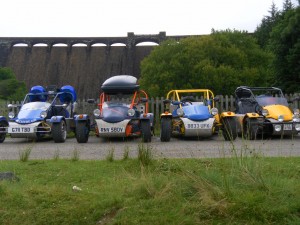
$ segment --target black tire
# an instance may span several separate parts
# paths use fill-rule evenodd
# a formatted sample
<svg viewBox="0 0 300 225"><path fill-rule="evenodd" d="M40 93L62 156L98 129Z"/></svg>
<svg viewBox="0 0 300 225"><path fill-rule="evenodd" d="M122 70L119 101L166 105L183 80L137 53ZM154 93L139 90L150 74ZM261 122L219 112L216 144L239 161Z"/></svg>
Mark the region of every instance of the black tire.
<svg viewBox="0 0 300 225"><path fill-rule="evenodd" d="M171 137L172 129L171 131L172 119L170 118L164 118L164 116L161 120L161 125L160 136L160 140L163 142L169 142Z"/></svg>
<svg viewBox="0 0 300 225"><path fill-rule="evenodd" d="M140 123L142 136L142 140L144 143L151 142L151 138L152 134L151 133L151 129L150 120L141 120Z"/></svg>
<svg viewBox="0 0 300 225"><path fill-rule="evenodd" d="M55 143L61 143L65 142L67 134L67 130L65 121L62 120L60 123L53 123L52 126L52 136Z"/></svg>
<svg viewBox="0 0 300 225"><path fill-rule="evenodd" d="M82 122L78 122L76 126L75 133L76 138L78 143L87 143L89 136L90 129L88 123L88 121L84 121Z"/></svg>
<svg viewBox="0 0 300 225"><path fill-rule="evenodd" d="M222 129L223 136L226 142L227 141L232 141L236 139L237 135L237 123L234 117L224 117L226 118L222 118L223 130Z"/></svg>
<svg viewBox="0 0 300 225"><path fill-rule="evenodd" d="M5 131L5 127L9 126L4 122L0 122L0 129L2 132ZM6 137L6 133L0 133L0 143L3 143Z"/></svg>
<svg viewBox="0 0 300 225"><path fill-rule="evenodd" d="M257 136L258 128L257 119L253 118L255 119L246 118L244 124L244 138L251 140L255 140Z"/></svg>

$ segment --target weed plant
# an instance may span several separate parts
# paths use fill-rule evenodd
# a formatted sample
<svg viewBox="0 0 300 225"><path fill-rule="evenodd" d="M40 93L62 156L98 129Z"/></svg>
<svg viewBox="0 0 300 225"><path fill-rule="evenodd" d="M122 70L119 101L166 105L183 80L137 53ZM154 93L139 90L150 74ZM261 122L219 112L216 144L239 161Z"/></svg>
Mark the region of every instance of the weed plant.
<svg viewBox="0 0 300 225"><path fill-rule="evenodd" d="M128 160L129 158L129 150L130 150L128 146L125 146L124 149L123 156L123 160Z"/></svg>
<svg viewBox="0 0 300 225"><path fill-rule="evenodd" d="M75 162L78 161L79 161L80 157L80 153L78 149L74 148L72 158L71 156L71 161Z"/></svg>
<svg viewBox="0 0 300 225"><path fill-rule="evenodd" d="M144 166L146 166L150 165L153 158L152 151L152 149L150 145L144 145L143 143L139 143L138 148L138 159L140 163Z"/></svg>
<svg viewBox="0 0 300 225"><path fill-rule="evenodd" d="M114 160L114 155L115 149L112 147L113 148L109 149L108 154L106 157L106 160L110 162L113 162Z"/></svg>
<svg viewBox="0 0 300 225"><path fill-rule="evenodd" d="M19 160L22 162L27 162L29 159L30 154L32 150L32 146L28 146L30 147L26 147L22 152L20 149L19 154Z"/></svg>

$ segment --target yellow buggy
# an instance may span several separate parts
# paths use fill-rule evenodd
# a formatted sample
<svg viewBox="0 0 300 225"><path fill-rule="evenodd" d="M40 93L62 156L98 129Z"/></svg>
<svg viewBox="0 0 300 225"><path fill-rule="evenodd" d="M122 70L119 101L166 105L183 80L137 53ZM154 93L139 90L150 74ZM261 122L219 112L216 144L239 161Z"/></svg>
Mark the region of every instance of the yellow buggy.
<svg viewBox="0 0 300 225"><path fill-rule="evenodd" d="M236 117L238 121L238 133L243 135L249 139L256 139L258 135L263 137L276 136L290 136L297 135L300 131L299 109L295 109L292 111L289 107L287 99L284 96L281 89L274 87L254 87L240 86L235 90L236 104Z"/></svg>

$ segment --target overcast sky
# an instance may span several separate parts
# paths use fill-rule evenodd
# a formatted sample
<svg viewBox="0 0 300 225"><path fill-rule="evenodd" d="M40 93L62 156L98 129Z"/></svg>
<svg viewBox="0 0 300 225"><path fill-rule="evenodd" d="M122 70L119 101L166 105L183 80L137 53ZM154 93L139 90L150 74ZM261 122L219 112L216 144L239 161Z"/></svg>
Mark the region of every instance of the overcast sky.
<svg viewBox="0 0 300 225"><path fill-rule="evenodd" d="M137 34L156 34L160 31L164 31L169 35L177 35L210 34L212 27L216 30L231 28L229 29L245 30L249 32L253 32L264 16L269 15L268 13L273 1L278 9L282 9L283 0L169 0L150 0L152 1L140 0L70 0L1 0L0 27L0 37L96 37L127 36L127 32L133 32ZM291 1L296 4L296 0Z"/></svg>

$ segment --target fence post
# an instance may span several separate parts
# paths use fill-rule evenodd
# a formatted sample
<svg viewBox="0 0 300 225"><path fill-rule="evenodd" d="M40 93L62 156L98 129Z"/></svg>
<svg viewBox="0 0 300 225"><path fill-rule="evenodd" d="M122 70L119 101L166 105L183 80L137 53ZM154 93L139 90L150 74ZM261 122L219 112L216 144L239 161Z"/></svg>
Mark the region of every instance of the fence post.
<svg viewBox="0 0 300 225"><path fill-rule="evenodd" d="M228 111L228 104L229 106L228 101L228 95L225 95L225 111Z"/></svg>
<svg viewBox="0 0 300 225"><path fill-rule="evenodd" d="M223 112L224 110L224 98L222 94L220 97L220 112Z"/></svg>
<svg viewBox="0 0 300 225"><path fill-rule="evenodd" d="M156 107L155 113L155 117L156 123L159 123L159 114L160 116L159 111L159 99L160 98L156 97L155 104L155 109Z"/></svg>
<svg viewBox="0 0 300 225"><path fill-rule="evenodd" d="M161 113L163 113L165 111L163 102L164 98L162 96L160 101L161 109Z"/></svg>
<svg viewBox="0 0 300 225"><path fill-rule="evenodd" d="M234 103L234 99L232 95L230 95L230 111L235 111Z"/></svg>
<svg viewBox="0 0 300 225"><path fill-rule="evenodd" d="M155 114L155 112L154 108L155 102L153 96L150 101L151 103L151 113Z"/></svg>

